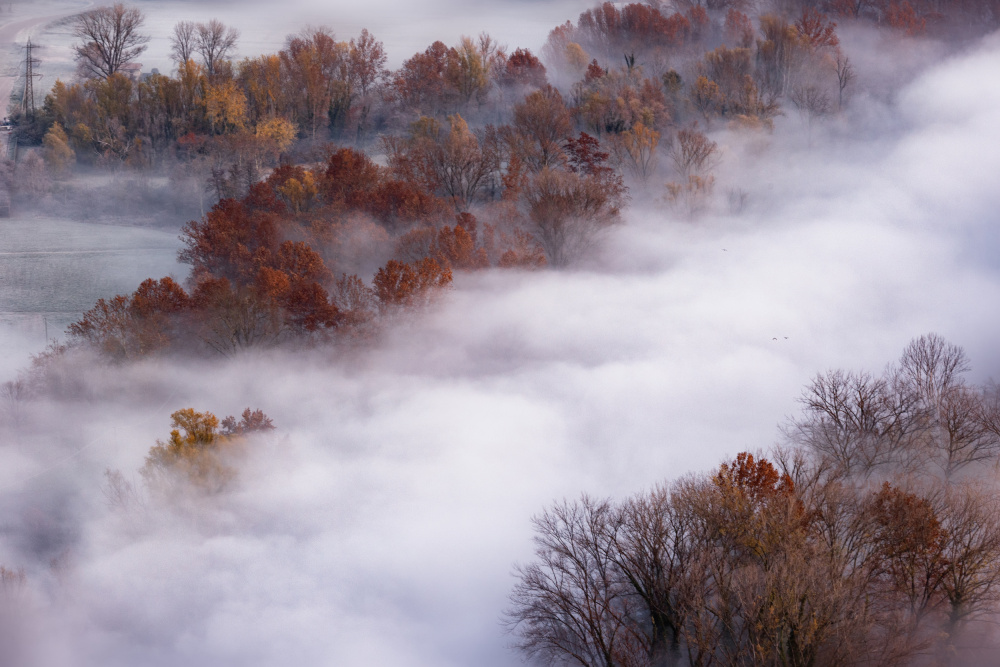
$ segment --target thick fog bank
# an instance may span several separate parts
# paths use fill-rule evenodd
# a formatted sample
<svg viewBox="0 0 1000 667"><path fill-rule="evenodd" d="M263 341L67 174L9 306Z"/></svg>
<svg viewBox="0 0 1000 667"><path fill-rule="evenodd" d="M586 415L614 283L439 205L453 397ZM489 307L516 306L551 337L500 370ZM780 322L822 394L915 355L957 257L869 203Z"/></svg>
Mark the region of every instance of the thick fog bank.
<svg viewBox="0 0 1000 667"><path fill-rule="evenodd" d="M789 116L774 135L717 135L725 153L717 172L720 205L699 221L682 220L663 206L642 206L604 240L602 250L573 271L458 275L454 290L429 311L391 328L377 347L360 353L337 348L296 355L276 352L211 363L152 361L128 367L84 366L76 400L7 404L0 469L4 522L0 563L26 571L19 602L29 665L81 667L131 665L516 665L499 625L514 562L531 556L529 517L554 499L588 493L624 495L775 441L782 418L796 410L795 397L813 374L834 366L879 370L914 336L933 330L967 349L979 381L998 374L1000 271L996 261L1000 124L1000 46L994 38L973 52L945 61L866 114L894 130L877 136L836 125L817 125L810 136ZM167 437L169 413L184 406L231 415L250 405L269 413L279 430L253 447L233 488L214 497L150 501L111 511L102 494L102 471L110 466L132 476L155 439ZM728 214L722 194L727 187L747 192L744 213Z"/></svg>

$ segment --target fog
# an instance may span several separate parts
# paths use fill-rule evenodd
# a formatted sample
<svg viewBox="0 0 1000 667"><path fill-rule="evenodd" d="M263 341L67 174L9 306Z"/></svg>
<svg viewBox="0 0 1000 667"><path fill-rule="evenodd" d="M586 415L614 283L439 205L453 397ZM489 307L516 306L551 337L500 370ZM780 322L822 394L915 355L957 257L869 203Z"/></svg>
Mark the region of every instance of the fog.
<svg viewBox="0 0 1000 667"><path fill-rule="evenodd" d="M807 129L792 111L771 134L713 133L724 150L716 187L745 189L748 204L740 216L728 213L723 203L697 221L683 220L659 204L640 201L589 257L567 271L458 273L453 289L427 310L395 321L370 349L334 347L299 353L263 352L228 361L154 360L116 368L79 359L73 399L6 403L0 451L0 564L25 570L26 584L17 602L25 628L10 655L29 667L147 665L521 665L500 625L514 562L531 558L531 516L554 500L583 493L623 496L691 471L705 470L742 450L768 447L810 376L832 367L880 370L913 337L933 330L967 349L978 382L1000 374L997 237L1000 160L1000 43L995 37L925 69L883 62L879 82L896 77L902 87L857 94L849 116ZM249 405L272 416L278 431L253 446L234 488L217 496L150 503L127 512L109 508L101 489L106 467L134 475L150 446L168 435L170 412L185 407L236 415ZM164 253L125 267L99 261L108 273L64 281L113 291L134 288L140 275L170 273ZM18 269L4 258L3 299L40 271L63 275L66 265ZM548 3L525 3L491 25L477 4L461 5L481 26L512 25L526 9L544 18ZM11 334L3 371L25 365L29 344ZM114 230L125 246L167 248L164 238ZM413 52L438 36L415 31ZM549 27L577 13L552 3L559 17ZM940 51L912 54L923 65ZM393 36L367 25L389 44Z"/></svg>

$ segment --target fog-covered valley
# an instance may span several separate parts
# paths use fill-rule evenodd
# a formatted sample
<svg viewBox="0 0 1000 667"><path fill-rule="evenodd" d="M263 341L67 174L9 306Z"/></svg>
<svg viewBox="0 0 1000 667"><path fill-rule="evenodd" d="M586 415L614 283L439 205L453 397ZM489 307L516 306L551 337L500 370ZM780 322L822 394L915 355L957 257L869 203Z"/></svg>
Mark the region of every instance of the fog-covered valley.
<svg viewBox="0 0 1000 667"><path fill-rule="evenodd" d="M782 440L778 426L801 409L797 399L814 374L838 367L879 372L913 337L933 331L966 349L977 384L1000 376L998 232L1000 153L1000 43L994 34L958 47L902 41L889 49L870 31L840 32L867 86L859 86L846 113L808 123L790 108L770 132L708 127L721 149L715 199L704 215L690 220L667 205L659 191L633 187L632 204L587 253L566 269L456 271L453 285L427 306L395 314L370 342L251 350L233 357L154 356L125 364L108 364L91 351L68 361L57 391L32 400L7 393L0 408L0 564L25 573L13 594L0 661L34 666L219 665L514 665L522 662L501 622L513 581L512 567L533 557L531 516L558 499L590 494L622 497ZM22 211L0 221L0 380L13 379L44 346L43 316L54 338L99 299L132 291L143 278L186 274L175 258L179 225L100 224ZM449 42L486 28L511 45L539 49L549 29L586 8L576 3L441 3L429 9L387 2L330 9L303 1L283 6L170 2L143 4L154 39L147 56L166 62L165 37L176 20L220 17L244 31L241 54L279 48L285 35L305 23L328 24L347 35L366 27L385 41L392 67L436 38ZM139 488L139 471L151 446L168 436L171 412L183 408L237 415L247 406L264 410L277 427L246 448L235 484L212 496L137 497L110 504L105 470L119 470ZM725 192L743 193L736 207Z"/></svg>

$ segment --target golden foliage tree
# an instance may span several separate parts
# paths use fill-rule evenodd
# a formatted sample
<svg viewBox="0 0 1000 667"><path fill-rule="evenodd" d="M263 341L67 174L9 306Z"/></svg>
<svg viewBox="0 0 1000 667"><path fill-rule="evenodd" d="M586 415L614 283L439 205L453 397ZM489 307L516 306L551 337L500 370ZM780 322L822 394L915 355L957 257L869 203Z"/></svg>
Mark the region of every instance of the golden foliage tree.
<svg viewBox="0 0 1000 667"><path fill-rule="evenodd" d="M246 409L238 422L233 416L226 417L221 424L217 417L210 412L201 413L189 408L175 411L171 416L171 432L168 441L159 441L150 449L143 468L139 471L148 484L155 485L183 480L207 492L219 492L235 478L236 472L231 465L231 457L245 442L245 436L257 432L267 432L274 428L272 421L262 411Z"/></svg>
<svg viewBox="0 0 1000 667"><path fill-rule="evenodd" d="M62 125L56 121L43 138L43 153L45 161L50 173L57 178L65 178L76 160L76 153L70 145L69 139Z"/></svg>

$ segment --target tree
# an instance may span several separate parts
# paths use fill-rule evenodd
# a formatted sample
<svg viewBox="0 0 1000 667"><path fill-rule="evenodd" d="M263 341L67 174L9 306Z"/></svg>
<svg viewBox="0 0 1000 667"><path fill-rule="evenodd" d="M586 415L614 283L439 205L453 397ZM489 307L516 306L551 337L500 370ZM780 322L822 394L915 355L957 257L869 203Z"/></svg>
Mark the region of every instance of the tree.
<svg viewBox="0 0 1000 667"><path fill-rule="evenodd" d="M708 173L714 166L716 157L718 153L718 146L716 142L710 140L702 133L695 128L678 130L676 142L670 152L670 156L680 176L686 179L693 175L702 175Z"/></svg>
<svg viewBox="0 0 1000 667"><path fill-rule="evenodd" d="M470 214L459 214L459 223L453 227L445 226L439 230L430 250L430 254L444 266L467 270L483 268L489 265L487 253L484 248L476 246L476 221Z"/></svg>
<svg viewBox="0 0 1000 667"><path fill-rule="evenodd" d="M452 273L450 268L442 267L435 259L425 258L412 264L391 260L383 267L378 270L373 280L374 293L383 309L401 305L416 305L428 299L433 288L444 288L452 283Z"/></svg>
<svg viewBox="0 0 1000 667"><path fill-rule="evenodd" d="M521 86L542 89L548 84L546 76L546 69L539 59L526 49L518 48L509 55L500 78L501 84L507 86Z"/></svg>
<svg viewBox="0 0 1000 667"><path fill-rule="evenodd" d="M691 664L821 666L907 663L941 641L952 655L966 623L995 609L1000 572L996 559L1000 538L995 512L998 495L983 485L915 489L889 483L876 487L828 478L816 459L778 454L779 465L744 452L712 474L692 475L621 502L589 498L557 504L534 519L536 558L529 564L515 566L517 580L506 617L520 649L548 665L649 666Z"/></svg>
<svg viewBox="0 0 1000 667"><path fill-rule="evenodd" d="M831 103L829 97L821 87L811 84L793 86L789 95L789 99L796 108L807 117L810 129L814 119L828 115L831 111Z"/></svg>
<svg viewBox="0 0 1000 667"><path fill-rule="evenodd" d="M202 413L189 408L175 411L171 416L171 433L167 442L159 441L150 449L140 473L149 485L161 486L165 483L184 480L207 492L219 492L235 478L236 470L230 466L226 456L246 442L246 436L256 433L265 433L274 429L273 421L260 410L246 409L238 422L232 415L222 420L221 427L217 417L210 412Z"/></svg>
<svg viewBox="0 0 1000 667"><path fill-rule="evenodd" d="M1000 559L1000 507L996 493L981 484L966 483L948 488L941 496L936 510L945 535L942 557L947 564L947 570L942 583L944 594L948 601L947 642L951 647L956 646L963 631L971 621L992 613L1000 596L1000 569L996 565Z"/></svg>
<svg viewBox="0 0 1000 667"><path fill-rule="evenodd" d="M619 184L590 175L548 168L544 168L529 180L522 194L522 204L525 209L532 233L545 251L549 263L558 267L564 266L590 246L600 232L617 222L625 196L624 189Z"/></svg>
<svg viewBox="0 0 1000 667"><path fill-rule="evenodd" d="M449 117L449 129L446 133L435 120L424 117L411 126L411 137L405 141L388 138L383 142L386 147L390 166L399 177L410 182L420 183L432 191L452 202L458 211L465 211L485 187L489 178L499 170L499 157L488 141L483 141L472 132L463 118L456 114Z"/></svg>
<svg viewBox="0 0 1000 667"><path fill-rule="evenodd" d="M357 40L351 38L348 59L349 76L351 77L352 85L357 87L363 96L367 95L373 86L386 79L389 73L385 66L387 59L383 43L377 39L363 28Z"/></svg>
<svg viewBox="0 0 1000 667"><path fill-rule="evenodd" d="M127 7L120 2L111 6L101 7L81 14L74 23L73 33L75 37L82 39L84 43L73 46L79 69L83 76L89 78L106 78L116 73L143 53L150 38L139 31L146 20L139 8Z"/></svg>
<svg viewBox="0 0 1000 667"><path fill-rule="evenodd" d="M854 68L849 59L838 52L835 60L833 64L833 68L837 76L838 82L838 110L842 110L843 106L845 89L853 82L856 77Z"/></svg>
<svg viewBox="0 0 1000 667"><path fill-rule="evenodd" d="M622 133L621 138L627 166L633 173L645 183L656 169L657 157L657 148L660 138L660 133L639 122L630 129Z"/></svg>
<svg viewBox="0 0 1000 667"><path fill-rule="evenodd" d="M906 387L866 373L850 373L838 370L816 376L800 400L806 408L805 417L792 423L789 433L793 440L810 449L821 459L844 474L864 477L877 468L903 460L924 427L924 417L916 395Z"/></svg>
<svg viewBox="0 0 1000 667"><path fill-rule="evenodd" d="M886 23L892 27L903 30L910 36L918 35L925 31L927 19L918 15L914 7L907 0L903 0L900 3L890 2L885 14Z"/></svg>
<svg viewBox="0 0 1000 667"><path fill-rule="evenodd" d="M550 167L557 167L564 158L560 143L571 133L571 118L561 95L552 85L528 94L523 102L515 106L513 126L515 133L507 141L512 144L512 150L517 150L519 158L537 171Z"/></svg>
<svg viewBox="0 0 1000 667"><path fill-rule="evenodd" d="M179 66L192 59L196 50L197 40L197 24L190 21L181 21L174 26L173 33L171 37L171 57Z"/></svg>
<svg viewBox="0 0 1000 667"><path fill-rule="evenodd" d="M349 275L343 274L336 282L333 299L345 324L358 326L369 322L375 318L378 306L377 299L373 289L369 287L356 275Z"/></svg>
<svg viewBox="0 0 1000 667"><path fill-rule="evenodd" d="M194 50L201 56L207 75L211 78L216 75L220 63L229 59L235 47L240 35L239 31L232 27L227 27L217 19L213 19L206 24L202 23L197 24L196 33L194 37Z"/></svg>
<svg viewBox="0 0 1000 667"><path fill-rule="evenodd" d="M722 113L725 97L718 83L703 75L697 78L691 90L690 99L693 105L702 115L707 124L713 115Z"/></svg>
<svg viewBox="0 0 1000 667"><path fill-rule="evenodd" d="M486 56L471 38L463 35L458 46L453 48L449 49L444 73L445 79L456 93L460 104L469 104L474 97L481 102L490 85L489 66Z"/></svg>
<svg viewBox="0 0 1000 667"><path fill-rule="evenodd" d="M754 35L754 31L750 17L734 8L729 8L725 16L724 29L724 34L726 39L732 47L748 48L753 45Z"/></svg>
<svg viewBox="0 0 1000 667"><path fill-rule="evenodd" d="M279 338L282 330L282 319L279 305L254 287L235 284L224 278L207 278L199 282L192 295L192 302L201 318L199 336L210 349L225 356L233 355L250 348L272 344Z"/></svg>
<svg viewBox="0 0 1000 667"><path fill-rule="evenodd" d="M969 386L961 376L970 369L963 350L933 333L910 341L899 362L879 376L836 370L816 377L801 399L806 407L805 417L791 422L788 434L792 440L808 448L831 466L846 474L864 477L877 470L932 473L927 463L936 464L938 472L948 479L975 465L995 460L1000 449L999 406L989 388Z"/></svg>
<svg viewBox="0 0 1000 667"><path fill-rule="evenodd" d="M690 477L619 503L585 497L574 503L561 502L535 519L536 561L515 567L518 578L506 616L522 650L552 665L639 666L681 664L701 665L720 664L831 665L857 663L877 657L871 649L872 626L863 601L865 578L837 571L840 545L827 550L810 530L809 513L791 479L768 461L743 453L713 474Z"/></svg>
<svg viewBox="0 0 1000 667"><path fill-rule="evenodd" d="M185 291L168 276L159 280L146 279L132 295L118 295L108 300L99 299L93 308L85 312L80 320L70 325L68 333L72 340L85 342L93 346L106 358L113 361L124 361L133 360L152 354L169 346L173 341L175 330L174 315L190 308L190 300Z"/></svg>
<svg viewBox="0 0 1000 667"><path fill-rule="evenodd" d="M247 97L249 118L253 122L258 123L267 118L272 118L290 111L286 97L286 86L280 57L276 55L265 55L255 58L246 58L239 63L237 70L237 77Z"/></svg>
<svg viewBox="0 0 1000 667"><path fill-rule="evenodd" d="M829 20L817 10L806 7L800 18L794 25L801 43L808 48L815 50L826 48L835 49L839 46L839 39L836 34L836 23Z"/></svg>
<svg viewBox="0 0 1000 667"><path fill-rule="evenodd" d="M110 299L98 299L94 307L84 313L81 319L71 324L67 332L72 340L86 342L96 348L104 357L113 361L131 361L157 352L167 347L173 342L176 329L175 315L188 309L190 301L184 289L170 278L155 279L145 279L132 295L122 294Z"/></svg>
<svg viewBox="0 0 1000 667"><path fill-rule="evenodd" d="M316 138L319 128L329 122L331 106L336 102L336 97L348 94L345 72L350 45L335 40L333 33L328 28L313 28L305 30L301 34L289 37L285 48L279 55L285 79L287 99L292 103L292 110L297 118L293 118L301 127L308 127L312 137Z"/></svg>
<svg viewBox="0 0 1000 667"><path fill-rule="evenodd" d="M69 144L69 139L60 123L56 122L51 127L43 139L43 155L50 172L55 178L65 177L76 160L76 153Z"/></svg>
<svg viewBox="0 0 1000 667"><path fill-rule="evenodd" d="M255 134L258 139L265 144L266 148L275 158L289 148L295 141L297 134L297 128L292 122L282 117L270 117L257 124Z"/></svg>
<svg viewBox="0 0 1000 667"><path fill-rule="evenodd" d="M616 541L621 519L612 503L584 497L579 502L559 504L532 520L535 527L536 562L515 568L519 580L510 597L511 607L507 615L509 627L518 634L517 646L529 656L536 656L549 664L573 664L585 667L614 667L618 665L642 665L647 654L646 639L641 629L642 605L628 581L618 573Z"/></svg>
<svg viewBox="0 0 1000 667"><path fill-rule="evenodd" d="M51 181L43 158L36 152L31 152L15 167L11 183L13 194L30 200L42 197L50 191Z"/></svg>
<svg viewBox="0 0 1000 667"><path fill-rule="evenodd" d="M427 115L434 114L447 104L450 90L450 86L445 78L449 49L443 42L436 41L423 52L417 54L405 61L395 77L393 88L399 99L404 105Z"/></svg>
<svg viewBox="0 0 1000 667"><path fill-rule="evenodd" d="M229 80L215 85L209 84L205 92L204 102L206 115L213 132L217 131L223 133L243 130L246 123L246 97L234 81Z"/></svg>
<svg viewBox="0 0 1000 667"><path fill-rule="evenodd" d="M784 18L773 14L767 14L759 18L761 38L757 40L757 63L760 88L769 95L778 96L784 93L790 82L792 70L799 58L801 45L798 30ZM832 35L827 39L834 39Z"/></svg>

